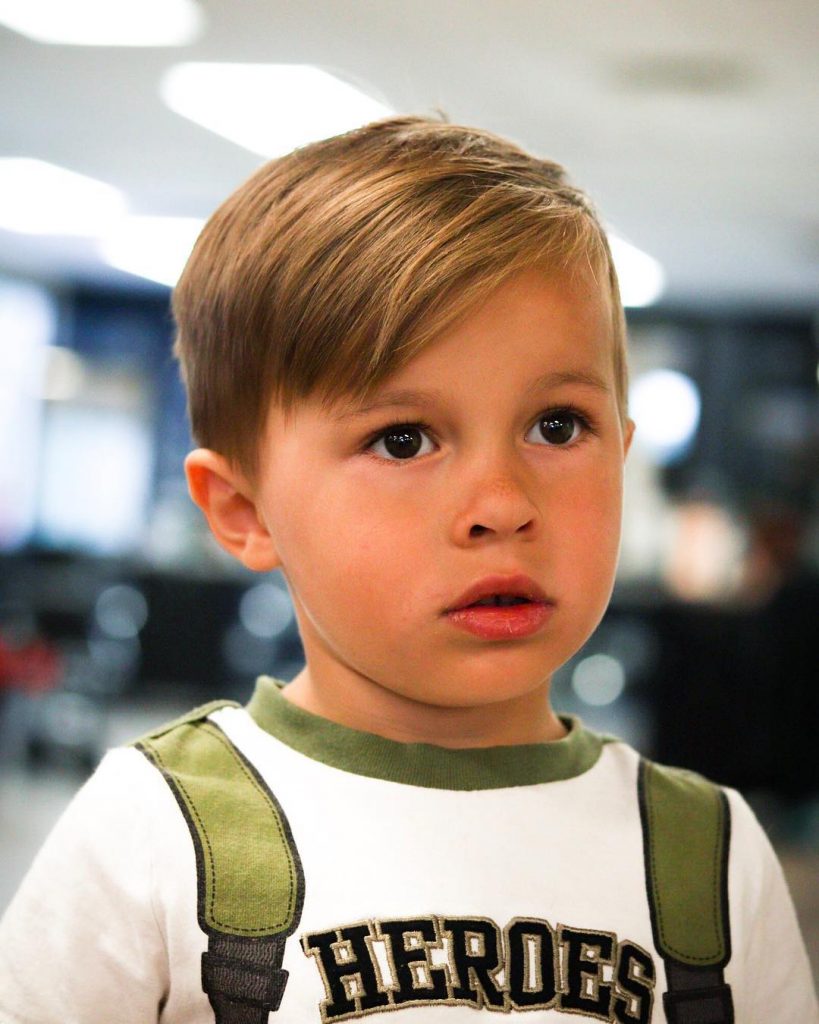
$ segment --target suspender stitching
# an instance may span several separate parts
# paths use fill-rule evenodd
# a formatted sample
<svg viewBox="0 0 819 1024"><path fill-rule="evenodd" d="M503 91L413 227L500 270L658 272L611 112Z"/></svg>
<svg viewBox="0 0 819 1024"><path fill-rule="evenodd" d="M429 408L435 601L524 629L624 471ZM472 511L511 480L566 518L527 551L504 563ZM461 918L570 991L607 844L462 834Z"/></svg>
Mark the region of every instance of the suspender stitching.
<svg viewBox="0 0 819 1024"><path fill-rule="evenodd" d="M155 746L151 744L151 753L161 765L164 774L169 777L185 796L188 806L199 826L197 831L203 838L213 883L210 898L210 914L215 924L230 928L234 927L230 923L217 920L213 915L216 887L216 874L212 850L207 832L193 800L180 777L168 768L160 752ZM207 729L208 734L222 744L257 791L262 795L272 812L280 838L287 843L287 838L283 835L279 817L267 794L258 784L257 780L249 773L229 742L214 729ZM249 935L284 928L286 921L278 921L251 929L242 929L243 933ZM291 901L288 908L288 917L294 909L292 900L295 889L292 865L288 860ZM195 727L202 727L197 723L190 723Z"/></svg>
<svg viewBox="0 0 819 1024"><path fill-rule="evenodd" d="M720 845L724 815L722 803L717 796L717 802L720 827L717 831L713 850L714 878L714 884L711 889L711 897L713 909L713 921L716 929L713 934L716 942L720 944L720 937L717 923L719 914L720 894L717 884L719 876ZM652 879L656 879L655 836L654 821L654 809L650 789L645 794L649 821L649 851L652 875ZM680 955L681 951L670 944L666 936L663 924L663 911L661 902L657 900L656 912L659 929L664 946L672 953ZM712 958L708 956L699 957L693 956L688 953L685 958L692 960L708 961Z"/></svg>
<svg viewBox="0 0 819 1024"><path fill-rule="evenodd" d="M214 728L208 728L207 731L212 737L220 742L234 760L246 778L250 781L254 788L263 798L270 810L275 823L276 829L280 840L287 846L287 838L284 834L278 813L268 794L259 784L239 757L234 747L220 731ZM287 917L292 915L294 907L293 897L296 890L296 882L294 878L292 860L288 858L288 875L290 898L290 903L288 904ZM274 928L283 928L286 922L281 921L255 929L247 929L254 932L263 931ZM215 880L211 900L211 913L215 897ZM223 923L213 918L218 925ZM204 728L207 723L203 723Z"/></svg>

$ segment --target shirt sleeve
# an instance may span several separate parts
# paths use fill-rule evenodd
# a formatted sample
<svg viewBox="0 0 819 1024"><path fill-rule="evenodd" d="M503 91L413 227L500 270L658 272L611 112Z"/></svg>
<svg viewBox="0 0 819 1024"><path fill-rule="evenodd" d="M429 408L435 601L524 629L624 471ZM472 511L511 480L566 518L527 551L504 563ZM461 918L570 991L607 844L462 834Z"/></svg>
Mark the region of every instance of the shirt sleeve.
<svg viewBox="0 0 819 1024"><path fill-rule="evenodd" d="M45 841L0 923L0 1020L7 1024L155 1024L168 989L169 970L164 938L154 910L150 821L151 767L137 750L126 748L110 751L70 804Z"/></svg>
<svg viewBox="0 0 819 1024"><path fill-rule="evenodd" d="M793 902L781 866L765 833L746 801L735 790L727 789L731 814L731 831L729 873L729 901L732 938L732 958L726 969L726 979L731 985L737 1022L744 1024L819 1024L819 1009L805 945L800 932Z"/></svg>

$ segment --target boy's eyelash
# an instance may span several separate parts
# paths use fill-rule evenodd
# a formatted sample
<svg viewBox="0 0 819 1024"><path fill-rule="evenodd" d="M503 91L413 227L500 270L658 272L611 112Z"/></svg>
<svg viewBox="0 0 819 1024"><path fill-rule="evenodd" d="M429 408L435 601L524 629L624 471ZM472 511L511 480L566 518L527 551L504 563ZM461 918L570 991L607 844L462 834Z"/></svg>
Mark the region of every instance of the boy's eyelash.
<svg viewBox="0 0 819 1024"><path fill-rule="evenodd" d="M362 451L366 452L379 440L392 431L400 428L411 429L417 429L429 435L437 443L435 432L431 426L422 420L404 421L399 420L386 425L369 436L362 446ZM540 412L530 425L529 429L540 421L558 413L568 414L574 417L581 426L582 434L596 434L596 429L588 416L574 406L566 404L547 408ZM574 447L577 441L570 446L555 445L554 448L567 447ZM408 462L416 460L394 460L399 464L403 461ZM393 460L380 460L389 462Z"/></svg>

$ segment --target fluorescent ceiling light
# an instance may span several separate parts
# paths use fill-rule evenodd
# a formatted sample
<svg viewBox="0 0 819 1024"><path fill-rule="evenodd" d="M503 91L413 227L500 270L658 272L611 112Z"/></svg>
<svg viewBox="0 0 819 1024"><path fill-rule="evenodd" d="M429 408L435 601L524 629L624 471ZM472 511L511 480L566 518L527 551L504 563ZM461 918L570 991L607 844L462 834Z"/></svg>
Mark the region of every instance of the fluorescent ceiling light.
<svg viewBox="0 0 819 1024"><path fill-rule="evenodd" d="M183 63L170 68L163 77L160 88L163 100L175 112L251 151L269 157L281 156L298 146L350 130L393 113L391 109L352 85L318 68L307 65L200 63Z"/></svg>
<svg viewBox="0 0 819 1024"><path fill-rule="evenodd" d="M117 46L171 46L189 44L201 33L203 22L201 8L194 0L85 0L0 0L0 23L40 43Z"/></svg>
<svg viewBox="0 0 819 1024"><path fill-rule="evenodd" d="M183 269L195 241L205 222L196 218L145 216L129 216L116 223L107 235L100 240L99 246L103 257L110 265L125 271L171 287L175 285Z"/></svg>
<svg viewBox="0 0 819 1024"><path fill-rule="evenodd" d="M28 158L1 158L0 163L0 228L26 234L96 236L125 211L125 198L116 188L99 181L40 160Z"/></svg>
<svg viewBox="0 0 819 1024"><path fill-rule="evenodd" d="M617 273L623 305L627 307L641 307L650 305L658 299L665 287L665 274L660 263L643 251L609 232L608 239Z"/></svg>

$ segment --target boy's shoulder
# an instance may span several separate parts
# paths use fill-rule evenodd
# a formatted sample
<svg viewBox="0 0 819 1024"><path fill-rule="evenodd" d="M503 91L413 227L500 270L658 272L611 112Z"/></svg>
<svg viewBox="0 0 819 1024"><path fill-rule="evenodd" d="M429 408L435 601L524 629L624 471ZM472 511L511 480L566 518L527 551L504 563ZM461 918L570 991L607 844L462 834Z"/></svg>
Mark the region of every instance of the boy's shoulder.
<svg viewBox="0 0 819 1024"><path fill-rule="evenodd" d="M199 706L153 730L131 744L160 770L186 821L195 850L199 880L198 916L201 928L209 935L278 940L292 933L300 918L304 895L304 881L299 855L286 814L258 771L210 716L221 710L242 708L234 700L215 700ZM211 963L206 954L202 971L218 973L216 960ZM242 857L237 859L235 836L242 834ZM253 899L248 898L247 879L253 879Z"/></svg>

